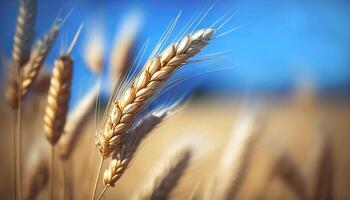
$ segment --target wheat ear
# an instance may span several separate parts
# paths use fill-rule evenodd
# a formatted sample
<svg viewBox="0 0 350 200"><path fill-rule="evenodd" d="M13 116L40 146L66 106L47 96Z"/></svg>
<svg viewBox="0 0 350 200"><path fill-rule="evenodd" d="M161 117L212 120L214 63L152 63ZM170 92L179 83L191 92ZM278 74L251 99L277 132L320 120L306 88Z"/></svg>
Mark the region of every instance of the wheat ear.
<svg viewBox="0 0 350 200"><path fill-rule="evenodd" d="M42 39L38 41L28 61L23 68L21 84L21 98L23 99L32 85L38 74L57 36L58 32L60 28L60 23L55 23L50 30L46 33ZM9 83L6 92L6 97L9 104L12 108L18 108L18 86L16 76L11 75L9 79Z"/></svg>
<svg viewBox="0 0 350 200"><path fill-rule="evenodd" d="M149 134L162 120L166 114L158 116L151 113L144 117L141 121L139 125L138 125L128 133L128 137L125 137L122 148L118 151L114 153L111 161L108 168L104 174L103 181L105 185L113 186L119 179L127 168L128 165L134 156L135 153L140 144Z"/></svg>
<svg viewBox="0 0 350 200"><path fill-rule="evenodd" d="M70 98L71 90L71 86L73 67L73 62L72 58L68 55L61 56L55 61L49 89L47 104L45 111L44 122L44 126L45 134L47 139L51 145L55 145L59 139L63 131L66 120L68 109L68 105Z"/></svg>
<svg viewBox="0 0 350 200"><path fill-rule="evenodd" d="M318 134L318 138L317 151L314 159L316 165L314 169L313 168L314 175L312 178L313 183L312 194L312 199L317 200L333 200L333 166L332 149L331 140L327 131L322 125L319 129L320 129L320 133Z"/></svg>
<svg viewBox="0 0 350 200"><path fill-rule="evenodd" d="M64 129L64 133L61 138L59 142L59 147L60 151L59 151L61 159L65 160L69 158L76 145L82 133L82 129L86 124L88 120L90 115L94 110L95 102L97 98L99 90L98 86L95 87L79 101L77 106L68 114L67 121Z"/></svg>
<svg viewBox="0 0 350 200"><path fill-rule="evenodd" d="M61 24L59 23L55 23L48 32L44 35L42 39L37 42L36 46L33 51L28 62L24 67L23 71L22 84L22 98L27 94L29 89L37 76L46 58L50 51L52 46L54 43L58 33L61 26Z"/></svg>
<svg viewBox="0 0 350 200"><path fill-rule="evenodd" d="M13 53L12 52L14 62L16 63L17 67L23 67L26 62L28 61L30 54L33 39L34 35L34 30L36 14L37 6L37 0L20 0L20 5L19 12L17 17L17 21L15 34L14 38Z"/></svg>
<svg viewBox="0 0 350 200"><path fill-rule="evenodd" d="M256 141L261 130L261 121L252 113L247 113L243 116L242 116L238 122L236 127L232 133L226 148L223 153L221 160L219 162L217 170L214 176L214 191L215 199L235 199L241 185L246 175L252 153L253 147Z"/></svg>
<svg viewBox="0 0 350 200"><path fill-rule="evenodd" d="M48 94L47 106L46 106L44 118L44 128L45 134L47 139L51 145L51 168L50 173L50 199L53 200L54 196L53 192L54 176L54 146L58 141L63 131L65 126L68 109L68 104L70 99L71 91L71 87L73 67L73 62L72 58L68 55L62 55L55 61Z"/></svg>
<svg viewBox="0 0 350 200"><path fill-rule="evenodd" d="M132 59L133 55L140 26L140 21L143 21L135 14L131 14L123 20L123 23L119 30L119 32L115 39L110 57L110 80L112 85L115 86L119 85L124 78L128 70L132 64Z"/></svg>
<svg viewBox="0 0 350 200"><path fill-rule="evenodd" d="M120 142L122 139L123 133L125 133L130 126L137 113L142 110L146 103L168 78L178 69L185 64L188 59L198 53L209 41L215 31L212 29L202 29L191 35L188 35L181 39L178 43L170 45L164 52L149 61L127 90L120 98L113 102L108 112L107 118L103 125L101 132L97 137L97 141L96 144L99 149L101 154L104 159L110 156L113 151L120 146Z"/></svg>
<svg viewBox="0 0 350 200"><path fill-rule="evenodd" d="M134 128L129 131L127 137L124 138L122 148L114 153L112 159L109 164L108 168L104 171L103 182L105 186L105 189L112 186L112 188L115 184L121 177L124 173L141 143L149 134L163 119L166 115L166 113L159 115L154 114L150 113L143 118ZM103 194L99 195L102 196Z"/></svg>
<svg viewBox="0 0 350 200"><path fill-rule="evenodd" d="M136 195L132 200L164 200L169 199L170 194L175 187L177 186L180 179L183 175L187 167L189 166L191 157L191 152L190 148L185 148L183 147L174 154L166 157L166 160L161 162L159 166L156 167L150 177L149 181L145 184L145 188Z"/></svg>
<svg viewBox="0 0 350 200"><path fill-rule="evenodd" d="M297 195L298 199L302 200L306 200L307 198L307 188L306 181L304 176L294 161L284 149L281 153L280 151L275 164L271 172L271 178L274 177L278 177L288 186L289 186L292 191Z"/></svg>

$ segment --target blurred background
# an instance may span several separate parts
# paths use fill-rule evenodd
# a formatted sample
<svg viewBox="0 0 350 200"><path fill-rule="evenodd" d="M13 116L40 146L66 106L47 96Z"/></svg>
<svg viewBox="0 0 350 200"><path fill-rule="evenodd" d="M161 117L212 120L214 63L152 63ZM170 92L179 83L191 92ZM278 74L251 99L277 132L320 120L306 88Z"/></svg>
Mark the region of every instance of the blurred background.
<svg viewBox="0 0 350 200"><path fill-rule="evenodd" d="M75 63L71 109L96 82L97 77L89 68L85 53L89 43L97 34L99 46L96 51L102 49L104 71L104 87L108 88L108 67L114 42L124 34L120 30L137 28L133 50L133 59L142 51L142 47L147 43L141 63L146 60L170 23L181 11L181 15L168 43L172 41L181 31L184 26L199 12L205 12L215 3L211 10L197 26L198 29L209 27L222 17L228 16L233 18L226 23L220 22L216 26L223 25L217 33L223 35L214 39L201 55L216 55L211 60L191 64L188 71L182 73L194 75L193 79L184 81L169 94L180 94L183 87L194 87L195 99L175 116L165 122L146 142L127 176L129 181L123 180L121 184L114 192L121 199L128 198L133 189L128 186L138 184L137 177L143 176L156 159L153 155L154 148L165 149L177 135L193 132L201 132L208 141L218 144L224 142L240 117L243 107L256 106L264 118L264 128L256 149L249 174L240 191L240 199L296 199L295 195L278 183L271 183L271 187L262 194L265 183L264 173L271 166L271 143L281 143L294 158L301 170L307 171L307 163L319 130L318 124L323 123L333 145L334 199L350 199L350 192L346 189L350 182L350 160L347 156L350 127L350 37L350 27L348 23L350 16L350 5L349 1L333 0L310 1L292 0L279 1L275 0L224 0L214 2L210 0L176 1L60 0L38 0L38 10L36 28L36 38L44 34L57 16L69 15L49 56L45 63L45 68L50 72L54 60L69 44L80 25L84 22L84 29L72 53ZM0 54L4 64L11 58L11 54L18 7L18 1L0 0ZM214 144L213 151L208 152L208 158L195 167L207 173L214 167L210 159L217 158L222 147ZM11 124L8 118L3 115L9 111L5 102L1 101L1 134L5 142ZM184 185L177 190L174 198L181 199L191 192L190 185L196 185L189 174ZM7 172L9 165L1 164L1 181L3 195L7 189L5 180L9 180ZM26 105L30 111L38 109L44 105L32 106L30 102ZM1 64L1 75L6 76L6 66ZM94 132L90 130L89 138L91 139ZM97 154L97 149L90 150ZM146 156L147 162L141 159ZM31 115L27 110L27 118ZM5 80L0 83L5 86ZM10 146L5 144L3 148Z"/></svg>

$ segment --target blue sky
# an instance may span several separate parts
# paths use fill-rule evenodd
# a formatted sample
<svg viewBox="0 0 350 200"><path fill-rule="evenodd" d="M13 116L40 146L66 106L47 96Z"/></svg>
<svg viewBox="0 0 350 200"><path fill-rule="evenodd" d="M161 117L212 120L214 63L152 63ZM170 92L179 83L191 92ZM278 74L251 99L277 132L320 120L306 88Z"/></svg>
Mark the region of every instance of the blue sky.
<svg viewBox="0 0 350 200"><path fill-rule="evenodd" d="M207 83L202 87L213 90L229 91L236 90L240 91L253 90L274 90L287 89L295 86L302 77L310 81L321 90L327 91L339 88L350 88L350 28L349 24L350 14L350 4L346 1L277 0L233 0L231 1L217 1L216 5L199 27L207 27L228 12L237 12L234 18L224 26L221 32L243 25L244 27L232 33L214 40L204 53L208 54L228 50L232 52L220 61L198 64L206 67L215 68L229 66L233 69L221 72L217 72L205 77ZM38 0L39 6L37 25L37 35L41 36L50 25L60 9L66 11L74 7L73 13L65 24L55 47L48 60L49 66L57 55L65 38L69 41L73 36L80 23L88 21L97 16L102 19L106 37L107 45L107 51L123 16L127 15L132 10L141 11L143 18L139 48L148 37L150 41L146 54L150 53L152 49L169 23L181 9L182 13L178 26L180 27L187 23L196 11L207 8L214 2L210 0L198 1L149 1L85 0ZM0 25L1 29L0 46L1 51L9 56L11 52L12 36L14 31L18 2L10 0L0 2ZM84 37L84 32L73 53L76 62L74 87L83 93L95 80L82 61L82 52Z"/></svg>

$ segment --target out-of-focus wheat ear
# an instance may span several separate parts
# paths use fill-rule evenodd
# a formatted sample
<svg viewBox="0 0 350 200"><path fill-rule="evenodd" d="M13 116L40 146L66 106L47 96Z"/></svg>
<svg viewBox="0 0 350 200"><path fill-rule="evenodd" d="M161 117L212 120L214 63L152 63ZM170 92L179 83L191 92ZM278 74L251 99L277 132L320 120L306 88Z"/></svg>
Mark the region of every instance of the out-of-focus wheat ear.
<svg viewBox="0 0 350 200"><path fill-rule="evenodd" d="M44 118L44 126L45 134L47 139L51 145L55 145L63 132L66 121L67 114L68 110L68 104L70 99L71 91L71 87L73 67L73 61L70 55L63 55L56 59L55 61L48 94L47 106L46 106Z"/></svg>
<svg viewBox="0 0 350 200"><path fill-rule="evenodd" d="M60 158L64 160L68 159L72 153L76 146L79 139L82 134L82 129L86 124L88 122L89 116L93 113L96 100L98 96L99 90L98 84L90 90L78 103L74 109L68 114L67 121L64 129L64 133L61 138L59 142L59 150Z"/></svg>
<svg viewBox="0 0 350 200"><path fill-rule="evenodd" d="M28 172L25 177L26 187L25 195L24 199L27 200L35 200L40 193L40 192L44 190L48 182L49 177L49 173L48 158L47 150L41 143L45 141L41 141L36 143L33 147L33 148L28 157L29 158L27 168L28 168Z"/></svg>
<svg viewBox="0 0 350 200"><path fill-rule="evenodd" d="M15 33L14 38L13 50L12 57L13 55L13 60L17 67L23 67L26 62L27 62L29 58L35 31L35 21L37 9L37 0L20 0L19 12L17 16L17 21Z"/></svg>
<svg viewBox="0 0 350 200"><path fill-rule="evenodd" d="M141 19L137 13L132 13L123 20L123 25L120 27L119 32L115 39L110 57L110 80L112 86L116 86L125 76L130 67L131 67L137 40L137 37L140 26Z"/></svg>
<svg viewBox="0 0 350 200"><path fill-rule="evenodd" d="M56 22L51 28L43 37L43 38L39 40L34 48L33 52L31 53L30 58L26 65L24 66L22 76L22 89L21 87L22 99L28 92L28 91L32 85L44 63L44 62L50 51L57 37L57 35L61 26L60 22Z"/></svg>
<svg viewBox="0 0 350 200"><path fill-rule="evenodd" d="M106 116L98 135L96 144L103 158L104 159L110 156L114 150L120 148L122 139L134 120L135 116L144 108L146 104L161 87L166 81L172 75L192 57L201 51L208 43L211 39L215 31L212 29L203 29L184 37L176 43L171 45L159 55L151 58L126 90L120 94L114 95L117 99L113 99L107 110Z"/></svg>
<svg viewBox="0 0 350 200"><path fill-rule="evenodd" d="M319 134L317 136L316 152L315 152L313 160L315 164L313 171L314 173L311 179L313 181L312 186L313 186L312 191L312 199L317 200L333 200L333 163L332 148L331 139L326 128L324 124L320 124L319 130Z"/></svg>
<svg viewBox="0 0 350 200"><path fill-rule="evenodd" d="M83 57L85 62L92 72L98 75L100 74L103 68L104 62L103 64L104 50L104 38L103 31L99 24L102 22L96 22L96 23L92 25L92 26L88 32L88 36L86 38L84 48Z"/></svg>
<svg viewBox="0 0 350 200"><path fill-rule="evenodd" d="M214 199L235 199L244 180L246 176L252 154L253 147L259 135L262 131L262 123L260 117L259 120L254 112L250 111L243 114L238 121L231 135L227 145L218 164L217 170L214 174L213 191Z"/></svg>
<svg viewBox="0 0 350 200"><path fill-rule="evenodd" d="M137 200L164 200L169 199L171 193L178 184L186 169L189 166L191 157L191 149L183 147L174 154L166 157L166 160L160 162L158 166L155 168L148 181L144 186L144 188L132 199Z"/></svg>
<svg viewBox="0 0 350 200"><path fill-rule="evenodd" d="M286 150L281 149L277 154L276 161L272 169L270 176L272 178L279 178L294 192L298 199L303 200L309 199L307 197L307 186L305 178L299 167L298 167L294 161L287 152Z"/></svg>

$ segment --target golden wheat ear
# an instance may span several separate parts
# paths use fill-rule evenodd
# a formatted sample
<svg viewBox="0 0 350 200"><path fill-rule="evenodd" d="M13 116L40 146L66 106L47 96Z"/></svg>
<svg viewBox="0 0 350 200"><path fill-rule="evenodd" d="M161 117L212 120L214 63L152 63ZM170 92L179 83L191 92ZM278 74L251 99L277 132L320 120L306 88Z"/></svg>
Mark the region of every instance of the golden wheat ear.
<svg viewBox="0 0 350 200"><path fill-rule="evenodd" d="M17 67L23 67L26 62L27 62L29 58L35 30L34 29L37 10L37 0L20 0L20 5L19 12L17 17L17 21L13 47L13 60Z"/></svg>
<svg viewBox="0 0 350 200"><path fill-rule="evenodd" d="M117 95L117 99L115 99L107 110L106 119L98 136L97 137L97 146L99 149L103 158L109 157L113 151L119 147L121 139L132 123L137 113L139 113L150 99L169 77L173 75L175 71L185 64L188 59L198 53L203 47L207 45L215 30L211 29L202 29L191 35L188 35L182 38L178 43L170 45L164 52L157 56L150 59L126 91L121 95Z"/></svg>
<svg viewBox="0 0 350 200"><path fill-rule="evenodd" d="M48 32L44 35L42 39L39 40L31 53L28 61L23 67L23 71L21 74L21 98L23 99L27 94L31 86L32 86L44 63L46 58L48 55L57 37L57 35L62 25L60 21L55 21L53 25ZM18 98L18 86L15 74L16 74L13 70L9 79L9 83L6 92L6 97L8 102L12 108L17 108Z"/></svg>
<svg viewBox="0 0 350 200"><path fill-rule="evenodd" d="M140 26L142 20L139 13L133 12L127 15L123 20L123 24L119 27L118 33L115 37L110 58L110 66L109 70L111 85L115 87L121 84L125 78L130 70L136 47L136 44Z"/></svg>
<svg viewBox="0 0 350 200"><path fill-rule="evenodd" d="M32 85L44 63L44 62L50 51L57 37L59 31L61 27L61 23L59 22L55 22L48 32L43 36L43 38L38 41L33 51L30 56L28 63L24 66L24 70L22 76L22 91L21 89L22 95L21 99L22 98L28 93L28 91Z"/></svg>
<svg viewBox="0 0 350 200"><path fill-rule="evenodd" d="M190 163L192 152L190 147L183 147L183 146L175 152L168 156L166 156L166 160L160 162L158 166L155 167L153 172L150 175L148 182L146 182L143 189L136 194L133 200L164 200L169 199L171 193L179 183L179 182L185 171L188 167Z"/></svg>
<svg viewBox="0 0 350 200"><path fill-rule="evenodd" d="M73 67L73 59L68 55L62 55L55 61L48 95L47 105L45 111L44 122L44 126L45 134L47 139L50 143L52 145L56 144L60 137L63 131L66 120L68 109L68 104L70 99L71 91L71 87Z"/></svg>

